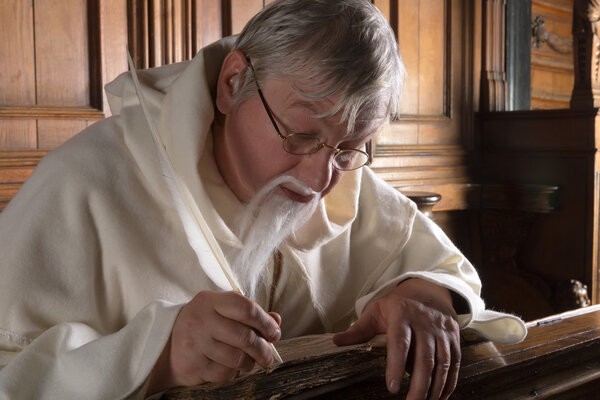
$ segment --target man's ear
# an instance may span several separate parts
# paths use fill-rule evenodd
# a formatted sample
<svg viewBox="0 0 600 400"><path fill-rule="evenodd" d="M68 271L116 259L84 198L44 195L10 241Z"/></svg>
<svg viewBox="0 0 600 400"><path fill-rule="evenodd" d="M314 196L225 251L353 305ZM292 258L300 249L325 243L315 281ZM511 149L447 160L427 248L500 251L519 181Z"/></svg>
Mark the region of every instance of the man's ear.
<svg viewBox="0 0 600 400"><path fill-rule="evenodd" d="M223 61L217 83L217 88L216 105L220 112L225 115L231 111L234 103L234 83L242 70L243 71L247 66L247 60L244 54L238 50L234 50L227 55Z"/></svg>

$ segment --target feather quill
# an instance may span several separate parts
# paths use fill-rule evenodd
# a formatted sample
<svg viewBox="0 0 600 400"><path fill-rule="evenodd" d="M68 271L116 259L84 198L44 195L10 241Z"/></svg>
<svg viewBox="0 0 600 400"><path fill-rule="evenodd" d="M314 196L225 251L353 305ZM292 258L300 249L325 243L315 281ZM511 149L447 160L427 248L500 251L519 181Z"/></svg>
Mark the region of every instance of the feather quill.
<svg viewBox="0 0 600 400"><path fill-rule="evenodd" d="M179 176L174 168L162 139L148 109L131 56L127 50L129 67L138 99L145 118L151 133L165 183L183 225L189 243L197 255L200 265L210 278L220 287L227 288L242 294L241 288L236 279L224 255L209 226L198 207L186 184ZM275 347L271 344L273 356L279 363L283 362ZM219 269L215 271L214 265L218 265Z"/></svg>

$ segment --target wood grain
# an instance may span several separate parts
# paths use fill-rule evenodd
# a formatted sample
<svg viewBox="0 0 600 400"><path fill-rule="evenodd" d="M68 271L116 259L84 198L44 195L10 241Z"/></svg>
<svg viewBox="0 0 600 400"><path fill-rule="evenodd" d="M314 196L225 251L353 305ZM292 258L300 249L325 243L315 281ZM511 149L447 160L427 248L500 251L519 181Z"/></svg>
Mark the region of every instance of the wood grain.
<svg viewBox="0 0 600 400"><path fill-rule="evenodd" d="M87 121L83 120L38 120L38 149L43 150L50 150L56 148L87 127Z"/></svg>
<svg viewBox="0 0 600 400"><path fill-rule="evenodd" d="M35 37L37 104L55 106L90 106L89 62L88 43L88 26L87 3L80 0L69 0L58 2L51 0L40 0L35 2Z"/></svg>
<svg viewBox="0 0 600 400"><path fill-rule="evenodd" d="M532 18L541 17L545 22L544 28L550 40L543 43L540 47L532 46L531 51L531 109L561 109L568 108L574 82L574 74L572 40L573 2L568 0L532 0ZM560 42L560 48L552 44Z"/></svg>
<svg viewBox="0 0 600 400"><path fill-rule="evenodd" d="M33 23L33 8L32 1L14 0L8 0L0 2L0 51L0 105L34 105L36 100L35 93L34 46Z"/></svg>
<svg viewBox="0 0 600 400"><path fill-rule="evenodd" d="M36 127L36 121L26 120L12 119L10 120L0 120L0 150L18 150L35 149L37 148Z"/></svg>
<svg viewBox="0 0 600 400"><path fill-rule="evenodd" d="M479 340L463 342L461 366L457 387L450 399L482 399L497 400L538 398L542 399L561 398L583 398L593 400L600 398L596 385L600 384L600 305L572 313L566 313L530 323L528 336L522 343L505 345ZM332 344L330 334L281 341L278 347L283 355L287 349L296 349L296 355L291 358L284 358L285 363L224 384L207 384L191 388L179 388L170 390L164 395L163 399L275 399L279 398L302 399L385 399L398 397L387 392L385 385L385 353L382 348L363 345L337 348ZM410 379L408 375L403 382L401 393L406 394Z"/></svg>
<svg viewBox="0 0 600 400"><path fill-rule="evenodd" d="M263 0L230 0L231 6L231 13L230 17L231 21L231 34L236 34L240 32L251 17L255 15L259 11L263 8Z"/></svg>

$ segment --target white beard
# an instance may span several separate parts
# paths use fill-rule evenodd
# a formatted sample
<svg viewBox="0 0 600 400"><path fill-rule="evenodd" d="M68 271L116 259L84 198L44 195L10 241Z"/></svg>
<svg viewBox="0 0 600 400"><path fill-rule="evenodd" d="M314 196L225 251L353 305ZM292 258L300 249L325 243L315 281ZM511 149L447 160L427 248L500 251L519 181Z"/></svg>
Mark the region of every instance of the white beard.
<svg viewBox="0 0 600 400"><path fill-rule="evenodd" d="M316 209L321 196L311 190L307 185L293 177L287 176L280 176L266 184L253 198L239 221L237 232L238 236L242 242L243 247L235 258L232 267L239 279L244 294L250 298L255 299L256 291L259 284L266 283L267 279L264 275L264 271L272 254L284 240L293 235L312 215ZM281 184L285 184L302 194L314 194L313 199L306 203L295 202L284 196L279 188Z"/></svg>

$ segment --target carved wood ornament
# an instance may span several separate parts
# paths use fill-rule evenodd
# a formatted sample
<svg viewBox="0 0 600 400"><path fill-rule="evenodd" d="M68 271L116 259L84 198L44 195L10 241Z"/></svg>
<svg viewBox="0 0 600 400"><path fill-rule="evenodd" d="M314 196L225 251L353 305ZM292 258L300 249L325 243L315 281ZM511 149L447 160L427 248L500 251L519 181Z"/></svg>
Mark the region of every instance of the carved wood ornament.
<svg viewBox="0 0 600 400"><path fill-rule="evenodd" d="M599 35L600 21L600 0L575 0L574 6L573 23L574 51L574 62L576 70L575 81L571 103L571 108L596 108L600 106L600 39Z"/></svg>
<svg viewBox="0 0 600 400"><path fill-rule="evenodd" d="M542 16L536 16L532 23L532 46L536 48L541 48L545 42L552 50L553 50L559 53L568 54L572 52L572 42L571 38L563 38L553 33L546 31L545 26L546 22Z"/></svg>

